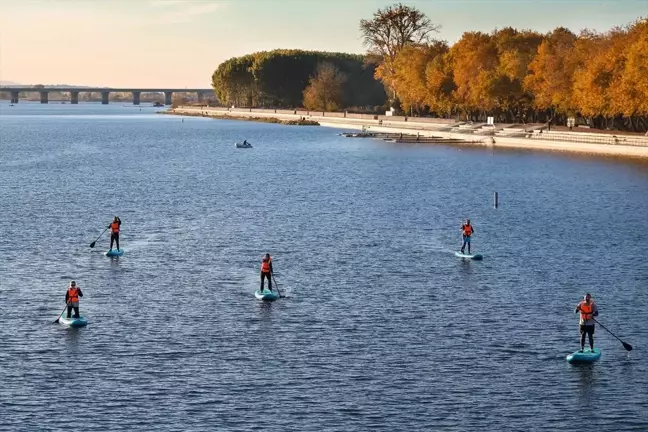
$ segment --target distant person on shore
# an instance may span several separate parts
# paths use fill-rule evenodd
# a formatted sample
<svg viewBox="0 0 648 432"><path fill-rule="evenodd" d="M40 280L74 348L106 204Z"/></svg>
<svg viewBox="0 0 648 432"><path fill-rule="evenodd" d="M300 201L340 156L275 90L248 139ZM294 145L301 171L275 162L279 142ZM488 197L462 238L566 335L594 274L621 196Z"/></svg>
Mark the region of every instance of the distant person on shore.
<svg viewBox="0 0 648 432"><path fill-rule="evenodd" d="M264 288L264 281L266 277L268 281L268 287L269 291L272 291L272 275L273 271L272 264L272 259L268 253L266 253L261 262L261 271L260 275L261 279L260 291L263 292Z"/></svg>
<svg viewBox="0 0 648 432"><path fill-rule="evenodd" d="M110 248L111 251L113 248L113 243L116 243L117 249L118 250L120 250L119 241L119 237L121 222L120 218L117 216L115 216L111 224L107 227L111 229Z"/></svg>
<svg viewBox="0 0 648 432"><path fill-rule="evenodd" d="M589 335L589 344L592 351L594 350L594 344L593 337L595 329L595 324L594 317L598 316L598 309L596 304L591 299L591 293L586 293L583 300L575 307L575 313L580 312L580 321L581 347L580 351L583 352L584 348L586 335Z"/></svg>
<svg viewBox="0 0 648 432"><path fill-rule="evenodd" d="M474 230L471 224L470 219L467 219L465 223L461 226L462 238L463 241L461 249L461 253L463 254L467 244L468 250L468 254L472 253L471 252L471 237L474 232Z"/></svg>
<svg viewBox="0 0 648 432"><path fill-rule="evenodd" d="M79 297L83 297L83 295L80 288L76 286L76 281L71 281L66 292L65 300L67 305L67 318L71 318L71 313L74 308L74 318L79 318Z"/></svg>
<svg viewBox="0 0 648 432"><path fill-rule="evenodd" d="M553 119L551 118L550 118L547 123L548 127L548 131L551 131L551 128Z"/></svg>

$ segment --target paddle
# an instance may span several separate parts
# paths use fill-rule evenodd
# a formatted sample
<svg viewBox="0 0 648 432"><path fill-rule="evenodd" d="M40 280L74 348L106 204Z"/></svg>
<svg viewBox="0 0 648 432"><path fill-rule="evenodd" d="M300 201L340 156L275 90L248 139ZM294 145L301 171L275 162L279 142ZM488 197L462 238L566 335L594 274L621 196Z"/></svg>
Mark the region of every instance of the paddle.
<svg viewBox="0 0 648 432"><path fill-rule="evenodd" d="M592 320L594 320L600 326L608 332L623 344L624 348L628 351L632 351L633 349L633 347L629 344L623 341L608 329L599 322L594 318L592 316Z"/></svg>
<svg viewBox="0 0 648 432"><path fill-rule="evenodd" d="M66 303L66 305L62 312L60 313L58 317L54 322L54 323L58 323L61 317L66 310L69 304L70 303Z"/></svg>
<svg viewBox="0 0 648 432"><path fill-rule="evenodd" d="M274 273L272 273L272 278L275 285L277 289L277 291L280 297L286 298L285 297L284 295L283 297L281 293L280 290L275 278L274 277Z"/></svg>
<svg viewBox="0 0 648 432"><path fill-rule="evenodd" d="M97 239L90 244L90 248L94 248L94 247L96 243L107 230L110 227L107 227L100 235Z"/></svg>

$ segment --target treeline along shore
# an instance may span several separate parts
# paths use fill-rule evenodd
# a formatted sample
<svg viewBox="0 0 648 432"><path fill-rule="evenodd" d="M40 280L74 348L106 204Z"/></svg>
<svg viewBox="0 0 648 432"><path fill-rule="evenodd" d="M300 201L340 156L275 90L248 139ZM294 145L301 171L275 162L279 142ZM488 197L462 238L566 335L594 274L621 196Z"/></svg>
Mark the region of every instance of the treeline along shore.
<svg viewBox="0 0 648 432"><path fill-rule="evenodd" d="M378 113L393 109L396 114L480 122L492 117L496 123L546 123L552 125L586 125L591 128L644 132L648 130L648 19L640 18L624 27L602 32L584 30L577 34L561 27L545 34L530 30L520 30L508 27L490 32L468 31L453 45L434 37L441 27L416 8L400 3L374 12L372 17L359 22L361 36L367 48L366 55L289 50L262 52L232 58L219 65L212 76L212 86L224 106L272 108L302 108L318 111L349 111Z"/></svg>
<svg viewBox="0 0 648 432"><path fill-rule="evenodd" d="M586 129L579 131L570 131L566 128L553 128L549 131L545 124L500 124L492 125L476 122L457 121L452 119L379 115L342 112L329 112L288 109L233 108L198 106L180 106L161 113L183 116L206 117L220 119L261 121L272 123L315 125L345 129L362 130L361 137L378 137L382 134L398 134L446 139L433 142L460 145L482 146L493 149L506 148L584 153L596 155L639 158L648 160L648 138L639 134L623 134L592 132Z"/></svg>

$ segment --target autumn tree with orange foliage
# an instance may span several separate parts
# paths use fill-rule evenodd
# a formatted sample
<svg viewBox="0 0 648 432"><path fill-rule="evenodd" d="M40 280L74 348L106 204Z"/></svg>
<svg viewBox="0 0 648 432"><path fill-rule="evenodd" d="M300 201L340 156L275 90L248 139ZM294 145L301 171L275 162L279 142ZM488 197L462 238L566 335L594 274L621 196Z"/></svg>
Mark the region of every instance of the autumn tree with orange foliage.
<svg viewBox="0 0 648 432"><path fill-rule="evenodd" d="M648 129L648 20L641 19L623 28L615 28L604 34L586 30L577 35L565 28L558 28L545 35L532 31L506 28L489 33L467 32L453 45L429 39L430 31L419 33L418 39L402 38L398 44L388 44L379 38L368 44L374 54L385 48L381 64L376 71L376 77L395 92L406 112L412 115L454 116L465 120L484 121L487 116L494 116L497 122L545 122L552 119L555 124L564 124L569 116L578 117L592 127L625 129L641 131ZM377 12L372 23L392 38L398 35L399 25L390 26L385 18L403 6L399 4ZM430 26L430 19L417 10L416 21ZM366 41L369 21L363 20L361 26Z"/></svg>
<svg viewBox="0 0 648 432"><path fill-rule="evenodd" d="M648 113L648 94L646 81L648 81L648 21L634 23L626 29L616 28L605 34L590 36L588 55L581 68L574 73L574 102L580 114L588 119L589 123L596 127L613 129L626 126L630 129L637 129L646 124L644 118Z"/></svg>
<svg viewBox="0 0 648 432"><path fill-rule="evenodd" d="M622 76L615 83L614 99L619 105L617 111L627 118L631 130L648 130L648 20L637 21L629 30L629 36L623 58L624 62L624 68Z"/></svg>
<svg viewBox="0 0 648 432"><path fill-rule="evenodd" d="M434 104L431 94L435 94L434 90L429 88L428 81L428 69L432 68L436 58L440 58L450 50L446 43L436 41L429 44L410 45L404 48L395 56L393 63L392 87L399 96L404 112L416 111L419 115L426 110L426 106L435 106L439 111L444 112L440 104Z"/></svg>
<svg viewBox="0 0 648 432"><path fill-rule="evenodd" d="M323 62L318 65L315 75L311 77L309 84L304 91L304 95L303 104L307 109L321 111L336 111L344 105L344 101L343 86L347 79L345 75L331 63Z"/></svg>

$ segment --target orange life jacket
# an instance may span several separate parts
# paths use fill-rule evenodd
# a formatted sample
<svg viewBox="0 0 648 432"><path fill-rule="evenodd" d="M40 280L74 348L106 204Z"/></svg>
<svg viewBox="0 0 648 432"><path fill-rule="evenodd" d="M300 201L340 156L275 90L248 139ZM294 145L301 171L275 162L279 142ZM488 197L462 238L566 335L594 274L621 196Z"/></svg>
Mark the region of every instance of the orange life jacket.
<svg viewBox="0 0 648 432"><path fill-rule="evenodd" d="M68 288L68 302L71 303L78 303L79 301L79 294L78 296L79 289L76 287L72 287Z"/></svg>
<svg viewBox="0 0 648 432"><path fill-rule="evenodd" d="M112 222L111 225L111 232L115 233L119 233L120 224L117 222Z"/></svg>
<svg viewBox="0 0 648 432"><path fill-rule="evenodd" d="M593 316L593 301L588 304L586 304L583 300L579 305L580 313L580 317L582 321L592 320Z"/></svg>
<svg viewBox="0 0 648 432"><path fill-rule="evenodd" d="M270 265L272 261L272 258L267 259L265 258L262 259L261 267L261 271L264 273L270 273L271 269Z"/></svg>
<svg viewBox="0 0 648 432"><path fill-rule="evenodd" d="M473 231L473 229L471 225L468 225L464 224L463 226L462 224L463 235L468 236L472 235Z"/></svg>

